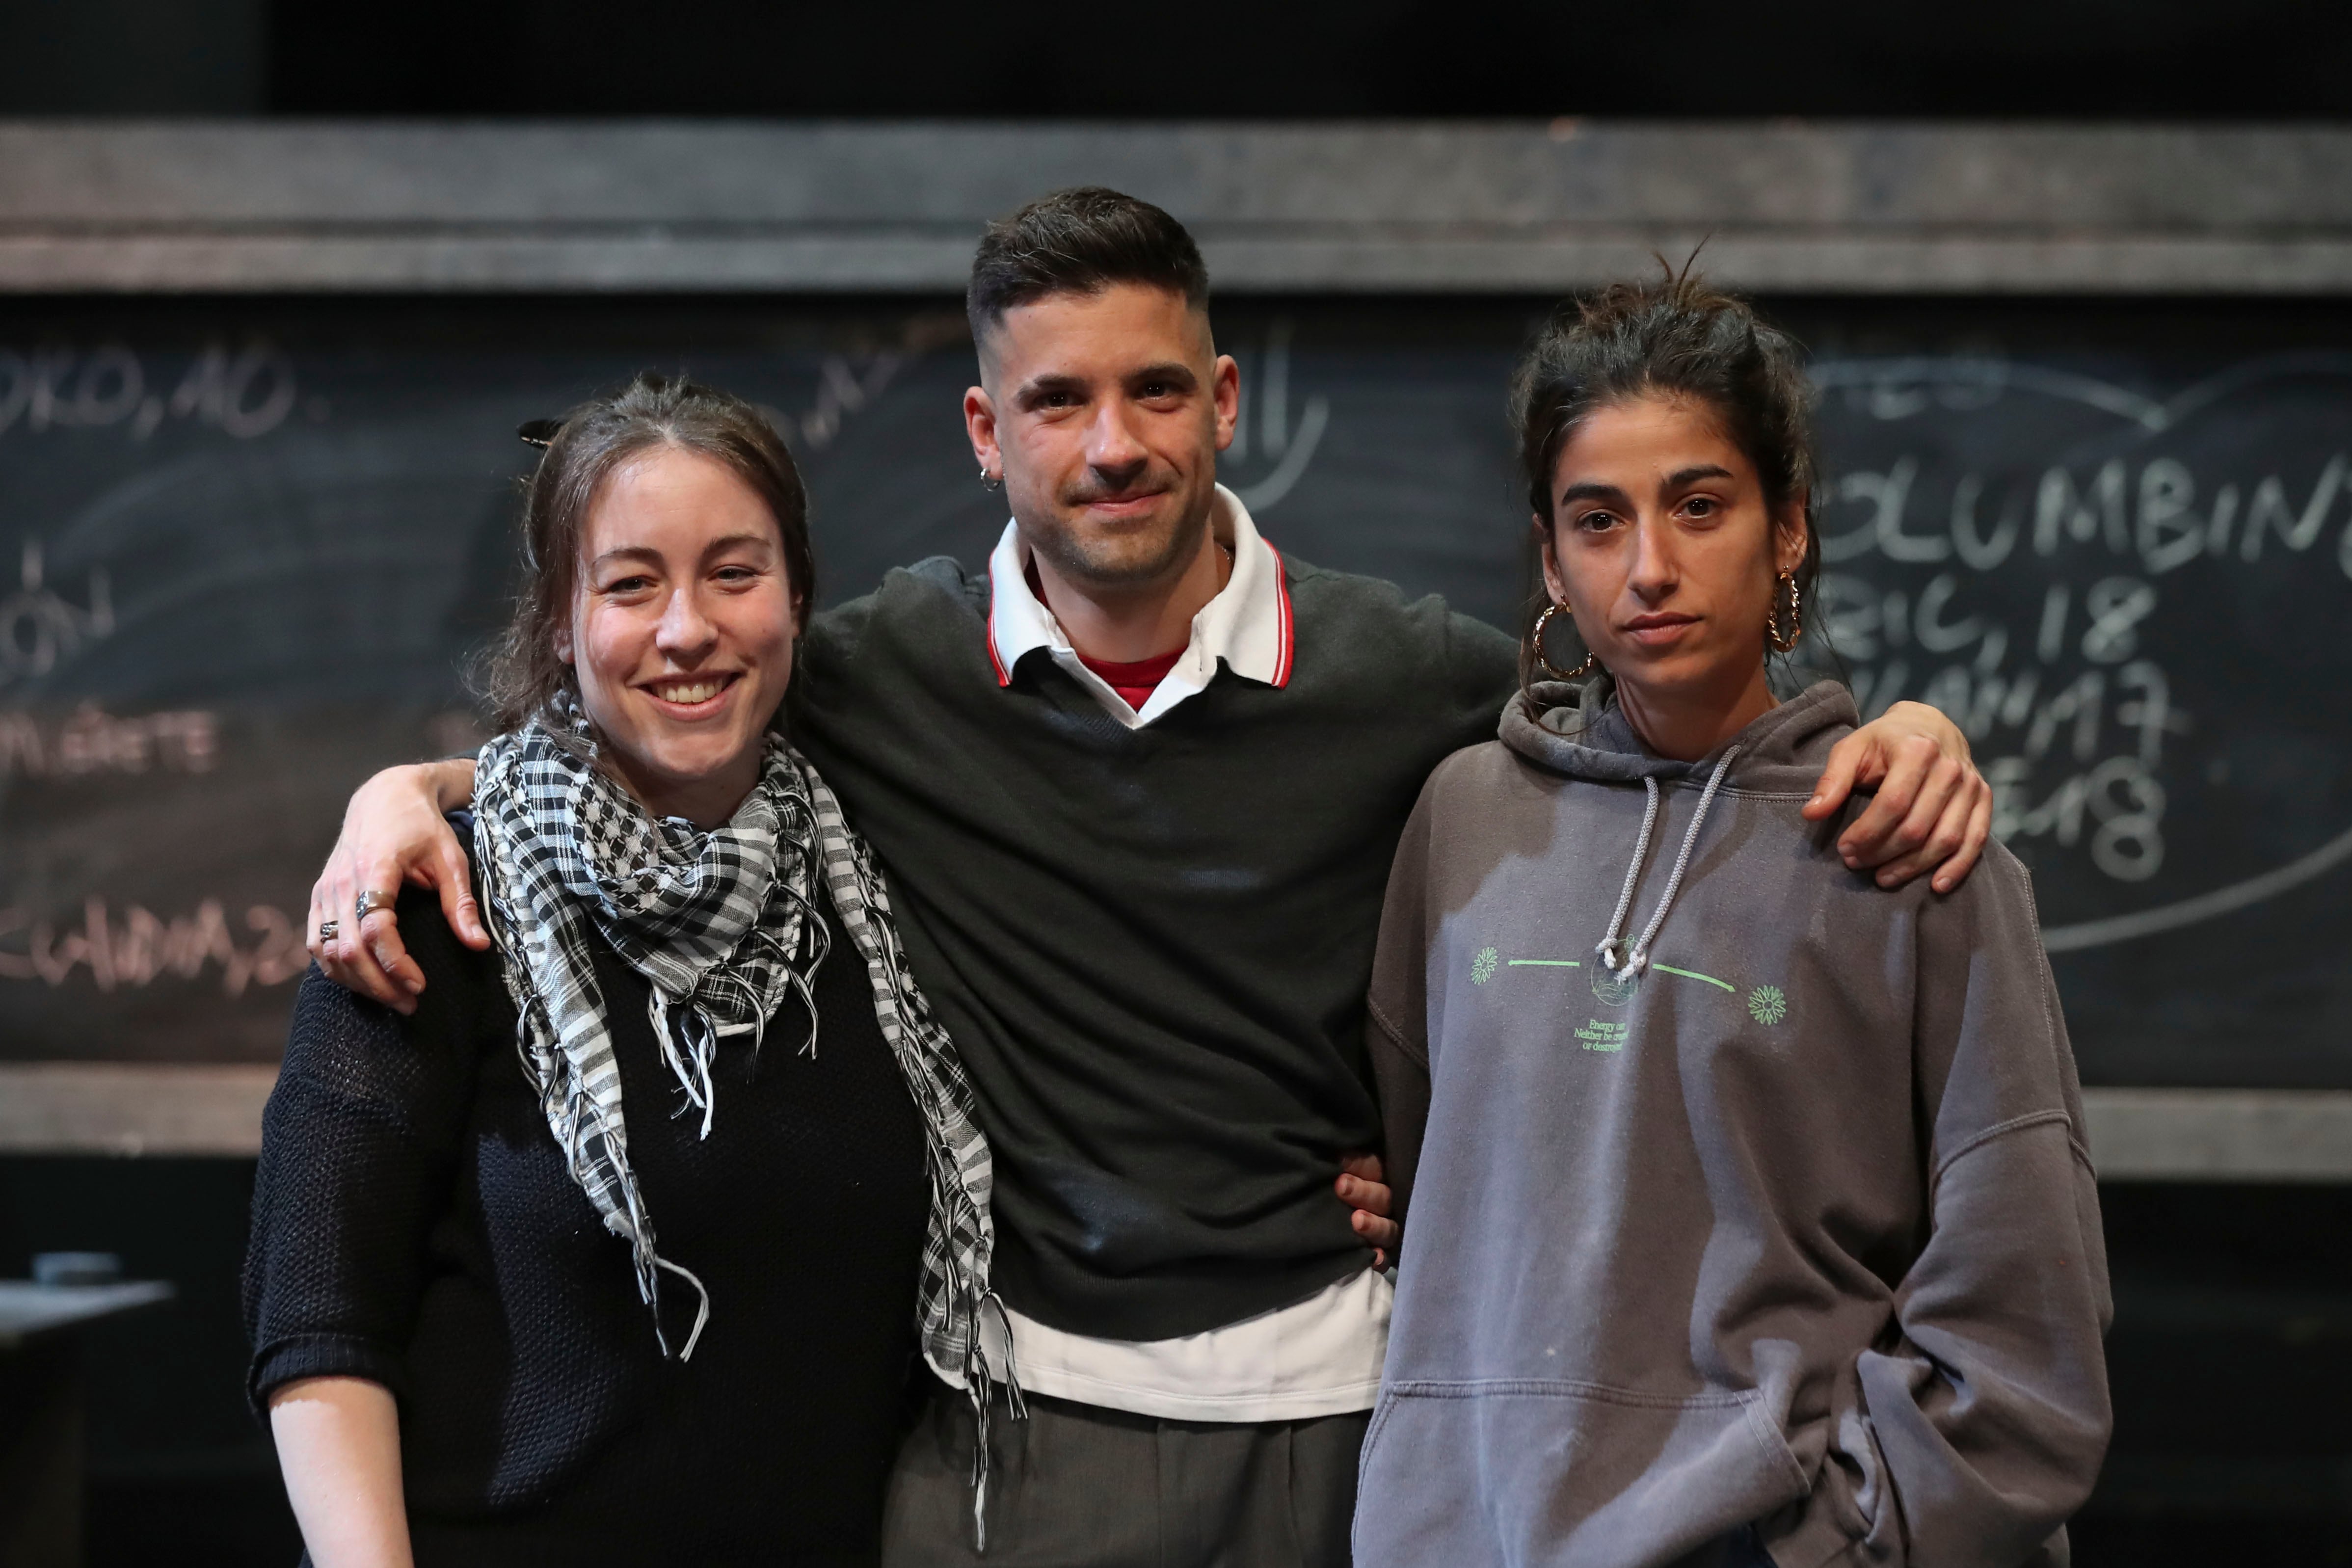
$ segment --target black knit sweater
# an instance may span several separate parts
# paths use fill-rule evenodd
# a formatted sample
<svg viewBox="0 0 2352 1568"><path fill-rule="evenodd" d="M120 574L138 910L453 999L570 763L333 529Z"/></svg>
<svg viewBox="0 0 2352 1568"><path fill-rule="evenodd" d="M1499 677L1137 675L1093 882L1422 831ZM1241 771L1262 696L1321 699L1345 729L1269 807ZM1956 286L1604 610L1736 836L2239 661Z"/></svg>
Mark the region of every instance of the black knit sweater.
<svg viewBox="0 0 2352 1568"><path fill-rule="evenodd" d="M793 688L796 734L886 863L915 977L965 1060L995 1159L996 1283L1011 1306L1054 1327L1103 1337L1149 1340L1202 1331L1300 1300L1370 1262L1331 1185L1343 1153L1379 1145L1362 1034L1363 1003L1387 874L1404 823L1433 767L1456 748L1490 739L1517 672L1512 641L1430 599L1408 604L1393 586L1289 560L1285 565L1297 641L1289 682L1280 689L1221 668L1208 687L1144 729L1128 729L1039 650L1000 687L988 643L989 581L941 559L889 574L877 592L814 618Z"/></svg>
<svg viewBox="0 0 2352 1568"><path fill-rule="evenodd" d="M310 974L302 986L282 1075L268 1106L245 1288L254 1403L293 1378L339 1375L377 1380L399 1396L405 1482L418 1563L860 1563L872 1560L909 1362L928 1198L921 1119L880 1033L864 967L839 927L814 985L822 1028L814 1059L793 1054L806 1020L789 998L755 1063L750 1046L721 1047L715 1126L705 1141L657 1053L644 981L599 940L594 959L623 1082L631 1159L665 1256L698 1275L710 1295L710 1319L690 1363L662 1359L624 1239L610 1234L571 1176L516 1054L514 1009L492 958L457 945L429 894L407 893L396 914L429 985L407 1020ZM666 1274L662 1322L674 1349L693 1323L694 1290Z"/></svg>

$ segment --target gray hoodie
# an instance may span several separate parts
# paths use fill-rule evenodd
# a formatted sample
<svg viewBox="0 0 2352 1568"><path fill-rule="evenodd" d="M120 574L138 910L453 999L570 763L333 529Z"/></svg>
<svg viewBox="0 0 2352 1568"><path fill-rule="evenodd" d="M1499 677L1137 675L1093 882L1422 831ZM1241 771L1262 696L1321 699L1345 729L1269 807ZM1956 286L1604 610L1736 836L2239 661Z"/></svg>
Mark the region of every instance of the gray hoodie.
<svg viewBox="0 0 2352 1568"><path fill-rule="evenodd" d="M1499 741L1454 754L1432 776L1399 847L1370 993L1371 1049L1389 1126L1391 1166L1410 1207L1384 1383L1361 1460L1357 1563L1628 1567L1717 1559L1748 1524L1781 1568L1835 1563L2000 1567L2066 1559L2063 1523L2092 1489L2111 1428L2101 1337L2112 1309L2076 1076L2023 868L1997 844L1958 891L1881 890L1836 858L1838 823L1799 817L1831 747L1857 722L1848 693L1826 682L1760 717L1717 754L1691 765L1652 757L1601 686L1538 688L1540 721L1511 705Z"/></svg>

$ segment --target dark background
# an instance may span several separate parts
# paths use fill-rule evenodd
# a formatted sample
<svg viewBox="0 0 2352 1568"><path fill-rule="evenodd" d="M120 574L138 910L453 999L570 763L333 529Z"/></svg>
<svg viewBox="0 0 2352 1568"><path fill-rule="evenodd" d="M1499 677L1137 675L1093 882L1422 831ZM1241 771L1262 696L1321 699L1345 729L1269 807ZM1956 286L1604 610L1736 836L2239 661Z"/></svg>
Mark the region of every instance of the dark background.
<svg viewBox="0 0 2352 1568"><path fill-rule="evenodd" d="M2278 120L2341 115L2352 92L2352 7L2299 0L1979 0L1964 5L1891 5L1876 0L1323 0L1225 6L819 5L718 0L666 7L614 0L410 0L400 6L262 0L14 0L0 10L0 114L614 115L1190 119L1846 116Z"/></svg>
<svg viewBox="0 0 2352 1568"><path fill-rule="evenodd" d="M2352 110L2352 8L2298 0L2018 0L1934 6L1832 0L1771 5L1699 0L1649 5L1415 0L1232 7L1049 8L706 4L660 8L593 0L415 0L397 8L238 0L16 0L0 7L0 115L1100 117L1132 119L1631 116L1639 118L1866 117L2194 122L2340 119ZM2352 1562L2352 1192L2336 1188L2109 1185L2103 1190L2119 1311L2110 1346L2118 1435L2100 1492L2075 1527L2076 1561L2090 1565ZM252 1168L247 1160L0 1159L0 1273L22 1274L36 1249L100 1248L121 1252L132 1275L177 1281L179 1301L93 1334L91 1561L100 1564L291 1563L296 1548L262 1432L244 1415L234 1289ZM2174 331L2161 301L2124 316L2155 346ZM2280 340L2299 338L2298 306L2250 307ZM2309 307L2317 336L2341 315L2332 304ZM2066 301L2014 307L2064 319Z"/></svg>

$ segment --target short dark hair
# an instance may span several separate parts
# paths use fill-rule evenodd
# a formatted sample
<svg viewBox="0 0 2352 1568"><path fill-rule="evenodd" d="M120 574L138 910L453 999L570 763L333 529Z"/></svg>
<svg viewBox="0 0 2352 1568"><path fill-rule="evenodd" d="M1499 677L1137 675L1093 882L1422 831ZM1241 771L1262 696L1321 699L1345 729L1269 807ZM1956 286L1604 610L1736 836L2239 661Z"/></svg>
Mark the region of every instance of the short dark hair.
<svg viewBox="0 0 2352 1568"><path fill-rule="evenodd" d="M570 624L581 539L598 492L610 475L632 456L665 445L711 459L735 473L764 501L777 524L789 587L801 619L814 601L816 586L804 488L784 441L756 407L730 394L688 380L642 372L618 393L578 405L562 419L526 486L523 520L523 577L509 623L480 670L480 684L499 732L511 731L541 713L562 694L577 695L576 674L555 653L556 634Z"/></svg>
<svg viewBox="0 0 2352 1568"><path fill-rule="evenodd" d="M1662 277L1647 283L1620 282L1561 305L1538 331L1513 375L1509 404L1530 511L1545 528L1552 526L1551 484L1559 452L1594 411L1643 397L1683 397L1706 405L1720 422L1725 434L1755 467L1775 523L1793 503L1808 526L1806 552L1793 577L1803 603L1811 604L1821 558L1818 525L1819 464L1813 433L1811 389L1798 340L1761 319L1745 299L1713 288L1686 267L1678 273L1661 261ZM1531 681L1537 663L1531 627L1522 648L1523 689ZM1539 614L1545 596L1538 591L1528 615Z"/></svg>
<svg viewBox="0 0 2352 1568"><path fill-rule="evenodd" d="M1195 242L1184 227L1163 209L1106 188L1091 186L1055 191L987 225L975 254L967 295L967 316L976 343L1013 308L1061 292L1093 295L1117 284L1141 284L1180 294L1192 309L1205 308L1209 295L1209 276Z"/></svg>

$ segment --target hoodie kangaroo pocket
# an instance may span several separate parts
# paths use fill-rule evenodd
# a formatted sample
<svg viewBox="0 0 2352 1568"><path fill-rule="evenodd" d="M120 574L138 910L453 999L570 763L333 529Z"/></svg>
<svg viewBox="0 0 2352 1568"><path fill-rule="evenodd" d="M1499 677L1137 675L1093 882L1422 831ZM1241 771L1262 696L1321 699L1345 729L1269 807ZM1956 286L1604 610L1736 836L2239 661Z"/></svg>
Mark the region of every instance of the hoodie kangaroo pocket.
<svg viewBox="0 0 2352 1568"><path fill-rule="evenodd" d="M1361 1458L1354 1550L1359 1568L1444 1563L1451 1568L1539 1563L1563 1568L1634 1568L1666 1563L1806 1494L1808 1479L1755 1392L1714 1391L1679 1398L1570 1380L1402 1381L1384 1388Z"/></svg>

